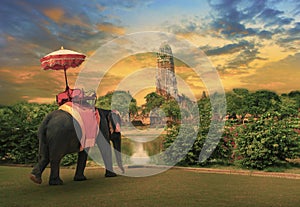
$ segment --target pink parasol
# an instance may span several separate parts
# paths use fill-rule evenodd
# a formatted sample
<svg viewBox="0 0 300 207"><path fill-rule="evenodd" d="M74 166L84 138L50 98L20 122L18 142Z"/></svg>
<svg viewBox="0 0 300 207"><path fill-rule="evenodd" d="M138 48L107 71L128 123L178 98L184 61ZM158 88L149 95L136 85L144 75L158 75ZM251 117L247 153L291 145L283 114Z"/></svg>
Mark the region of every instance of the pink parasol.
<svg viewBox="0 0 300 207"><path fill-rule="evenodd" d="M69 68L74 68L80 66L80 64L84 61L86 56L83 54L70 50L64 49L62 46L61 49L50 53L42 58L40 60L42 67L45 70L50 70L48 69L55 70L64 70L65 79L66 85L66 90L69 88L67 79L66 70Z"/></svg>

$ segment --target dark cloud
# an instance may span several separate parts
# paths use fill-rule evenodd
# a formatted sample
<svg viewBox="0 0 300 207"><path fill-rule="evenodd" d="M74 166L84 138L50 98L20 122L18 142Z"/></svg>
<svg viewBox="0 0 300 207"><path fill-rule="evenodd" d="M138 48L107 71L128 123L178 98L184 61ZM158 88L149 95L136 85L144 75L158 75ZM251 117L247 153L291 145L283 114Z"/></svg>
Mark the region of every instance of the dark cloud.
<svg viewBox="0 0 300 207"><path fill-rule="evenodd" d="M274 10L274 9L267 8L265 9L259 14L258 18L266 19L270 19L268 18L272 17L274 18L276 16L280 15L284 13L283 11Z"/></svg>
<svg viewBox="0 0 300 207"><path fill-rule="evenodd" d="M252 36L256 34L258 32L254 29L250 28L246 28L245 25L242 24L238 22L232 21L228 21L221 18L219 19L215 19L210 25L211 30L215 31L216 33L217 31L220 36L218 37L225 37L228 39L233 39L240 38L248 36Z"/></svg>
<svg viewBox="0 0 300 207"><path fill-rule="evenodd" d="M259 45L254 43L255 42L250 42L243 40L243 41L233 44L229 44L222 47L209 50L205 51L207 55L222 55L231 54L235 53L236 54L234 58L229 60L222 66L219 65L217 68L221 71L226 71L226 69L238 69L242 68L245 69L245 68L249 69L249 64L255 60L266 60L265 58L261 57L259 57L260 52L259 51Z"/></svg>
<svg viewBox="0 0 300 207"><path fill-rule="evenodd" d="M146 0L140 1L142 0L121 0L123 1L117 0L102 0L100 1L103 6L109 6L109 7L113 6L119 8L125 8L129 9L144 5L147 5L153 1Z"/></svg>
<svg viewBox="0 0 300 207"><path fill-rule="evenodd" d="M265 39L271 39L273 34L272 32L264 30L261 31L257 34L260 38Z"/></svg>
<svg viewBox="0 0 300 207"><path fill-rule="evenodd" d="M298 44L295 44L295 42L299 42L300 40L300 22L298 22L293 25L295 26L289 29L285 32L285 35L283 35L279 38L277 40L277 44L278 44L286 50L299 51L300 48L299 48Z"/></svg>
<svg viewBox="0 0 300 207"><path fill-rule="evenodd" d="M249 64L253 61L257 59L259 52L260 54L258 47L253 43L249 43L235 58L228 63L227 67L233 69L237 69L241 67L245 67L249 68Z"/></svg>
<svg viewBox="0 0 300 207"><path fill-rule="evenodd" d="M109 22L110 18L102 14L97 6L101 6L102 2L94 4L89 4L84 1L77 1L73 0L67 1L40 1L36 0L20 1L10 1L4 0L0 9L0 46L1 52L5 55L1 55L0 59L3 66L31 64L39 64L39 59L44 55L54 50L59 49L62 45L66 48L76 50L80 52L89 52L94 50L102 44L104 40L108 41L116 35L105 31L99 31L97 25L102 22Z"/></svg>
<svg viewBox="0 0 300 207"><path fill-rule="evenodd" d="M27 40L35 40L47 35L47 33L43 28L39 26L37 20L41 16L35 12L26 10L26 7L21 7L14 2L12 0L11 2L1 6L0 9L0 22L1 32L12 36L16 38L21 38Z"/></svg>
<svg viewBox="0 0 300 207"><path fill-rule="evenodd" d="M61 86L61 81L54 78L49 78L49 73L44 73L43 78L35 76L21 83L15 82L18 78L18 74L27 73L32 68L38 68L34 71L40 70L40 64L39 59L45 55L63 46L68 49L74 50L84 53L90 53L95 50L106 42L116 37L119 34L108 31L114 27L122 29L122 20L112 10L121 9L125 10L132 9L136 6L145 4L149 1L108 1L104 0L94 1L82 1L74 0L64 1L56 0L48 1L32 0L20 1L2 0L0 8L0 44L1 54L0 58L2 75L0 79L0 89L1 95L0 99L2 103L11 103L22 98L27 96L34 97L43 97L42 93L47 97L55 97L52 92ZM99 29L99 25L105 23L111 26L105 31ZM3 71L11 71L8 75L3 78ZM52 90L48 91L50 85ZM29 66L24 68L21 66Z"/></svg>
<svg viewBox="0 0 300 207"><path fill-rule="evenodd" d="M293 37L289 37L281 38L276 42L278 42L283 45L289 43L293 43L298 40L300 40L300 36L295 36Z"/></svg>
<svg viewBox="0 0 300 207"><path fill-rule="evenodd" d="M226 38L231 39L249 36L258 35L258 37L270 39L274 34L278 34L278 32L285 32L283 26L291 24L294 20L294 18L288 17L286 15L283 11L276 9L270 8L281 1L256 0L252 1L238 1L220 0L216 1L212 0L209 0L209 3L213 10L212 13L213 20L210 25L211 29L215 31L218 31L220 35ZM257 27L256 25L262 25L261 27Z"/></svg>
<svg viewBox="0 0 300 207"><path fill-rule="evenodd" d="M240 11L242 14L242 16L240 20L247 20L245 21L255 23L255 17L261 13L267 6L267 0L251 0L253 1L248 1L246 2L250 5L247 5L240 10Z"/></svg>
<svg viewBox="0 0 300 207"><path fill-rule="evenodd" d="M284 12L282 11L277 10L269 8L265 8L256 18L262 22L263 22L264 26L267 27L276 26L281 27L285 25L289 24L295 19L291 18L283 17Z"/></svg>
<svg viewBox="0 0 300 207"><path fill-rule="evenodd" d="M233 21L240 20L241 18L241 12L238 11L236 7L236 5L241 1L237 0L208 0L209 5L210 5L219 16L224 17L224 20L229 21Z"/></svg>
<svg viewBox="0 0 300 207"><path fill-rule="evenodd" d="M168 26L168 31L176 33L189 33L194 32L201 35L227 39L231 40L242 39L246 37L258 37L262 39L270 39L279 34L286 35L288 26L293 24L295 20L291 13L286 13L287 11L277 9L279 3L283 4L284 0L255 0L251 1L243 0L208 0L209 5L211 8L210 14L204 18L193 18L185 19L179 24ZM297 8L300 3L295 3ZM294 32L298 32L296 28Z"/></svg>
<svg viewBox="0 0 300 207"><path fill-rule="evenodd" d="M229 44L222 47L212 49L208 49L202 48L206 54L206 55L210 56L217 55L231 54L234 53L239 52L247 47L248 44L249 46L249 42L245 41L240 41L242 42L231 44Z"/></svg>
<svg viewBox="0 0 300 207"><path fill-rule="evenodd" d="M227 54L235 54L234 58L230 60L226 60L227 62L222 68L239 69L242 65L248 67L250 63L256 60L260 60L264 61L267 59L259 56L261 47L266 43L264 40L274 40L274 44L278 44L287 50L296 50L298 46L294 43L300 39L299 35L300 33L300 23L295 23L295 20L291 13L287 13L286 8L279 7L286 2L282 0L255 0L251 1L243 0L207 0L211 9L209 15L205 18L201 17L185 19L180 24L168 26L169 31L176 33L195 33L202 36L217 38L233 42L230 44L215 48L207 46L201 46L201 48L209 56L215 56Z"/></svg>
<svg viewBox="0 0 300 207"><path fill-rule="evenodd" d="M300 22L296 22L294 27L288 30L288 34L292 36L296 36L294 35L299 36L300 36Z"/></svg>

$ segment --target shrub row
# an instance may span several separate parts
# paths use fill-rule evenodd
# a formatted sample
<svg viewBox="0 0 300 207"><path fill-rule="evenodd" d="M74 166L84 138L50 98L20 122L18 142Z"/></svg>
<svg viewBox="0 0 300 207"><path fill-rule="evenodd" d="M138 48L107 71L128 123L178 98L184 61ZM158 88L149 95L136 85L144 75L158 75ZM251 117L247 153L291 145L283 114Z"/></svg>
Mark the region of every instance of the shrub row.
<svg viewBox="0 0 300 207"><path fill-rule="evenodd" d="M191 149L178 164L181 165L204 165L217 160L227 164L233 164L245 168L264 169L271 166L275 166L287 162L287 159L300 158L300 140L299 127L300 121L298 117L286 117L283 119L278 119L278 116L267 113L254 120L249 120L249 122L244 124L237 124L227 121L222 136L211 139L207 139L208 129L208 125L205 126L202 124L196 139ZM178 133L181 127L174 127L169 129L164 144L165 149L175 146L171 145L178 137ZM208 159L203 162L199 162L199 156L205 142L211 146L216 146L213 151L208 151L204 153L210 155ZM166 160L178 159L176 156L181 155L182 149L183 146L176 145L178 149L172 149L172 154L166 154ZM189 135L187 131L187 136Z"/></svg>
<svg viewBox="0 0 300 207"><path fill-rule="evenodd" d="M51 111L55 110L57 108L55 105L47 104L37 104L23 103L19 103L11 106L2 106L0 109L0 142L1 146L0 151L0 160L4 162L23 163L32 163L37 161L38 146L37 131L38 127L45 115Z"/></svg>
<svg viewBox="0 0 300 207"><path fill-rule="evenodd" d="M200 107L200 128L196 133L193 127L173 125L168 131L163 144L165 149L172 148L166 154L166 158L169 162L180 161L178 165L193 165L200 164L204 165L214 160L222 160L222 162L235 164L244 167L261 169L283 163L288 159L298 158L300 151L300 143L299 128L300 124L299 117L295 116L281 116L275 113L266 112L257 118L243 124L226 121L226 125L220 138L207 140L210 125L209 106L209 102L203 101ZM50 112L58 108L56 104L45 104L20 103L10 106L0 106L0 161L4 162L23 163L35 163L37 160L38 147L37 130L43 118ZM203 163L199 163L199 155L205 143L208 143L213 146L217 147L213 150L208 147L206 154L210 155L208 160ZM62 165L69 165L76 162L76 155L65 156ZM190 136L196 136L194 143L190 143ZM188 152L183 152L186 148L192 146ZM177 139L175 147L172 143ZM181 130L180 137L177 133Z"/></svg>

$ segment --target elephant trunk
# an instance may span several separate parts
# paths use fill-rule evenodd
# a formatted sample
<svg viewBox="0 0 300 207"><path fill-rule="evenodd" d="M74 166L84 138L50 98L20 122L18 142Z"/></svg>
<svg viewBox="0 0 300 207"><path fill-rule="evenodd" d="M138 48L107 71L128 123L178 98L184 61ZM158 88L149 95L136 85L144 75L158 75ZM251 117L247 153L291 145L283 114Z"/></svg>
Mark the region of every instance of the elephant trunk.
<svg viewBox="0 0 300 207"><path fill-rule="evenodd" d="M115 155L118 166L122 172L123 173L125 172L122 161L121 150L121 133L117 132L115 132L111 134L111 140L113 144Z"/></svg>

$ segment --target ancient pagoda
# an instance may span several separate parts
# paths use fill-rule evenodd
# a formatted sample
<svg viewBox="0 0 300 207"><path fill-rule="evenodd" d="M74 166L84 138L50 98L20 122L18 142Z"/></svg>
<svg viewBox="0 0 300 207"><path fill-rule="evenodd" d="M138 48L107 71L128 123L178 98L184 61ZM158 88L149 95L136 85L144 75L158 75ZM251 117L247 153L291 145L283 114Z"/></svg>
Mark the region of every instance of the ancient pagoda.
<svg viewBox="0 0 300 207"><path fill-rule="evenodd" d="M157 54L157 62L156 83L156 93L163 96L167 99L173 98L176 99L178 98L178 94L177 83L175 75L174 64L173 56L171 48L167 43L162 43Z"/></svg>

